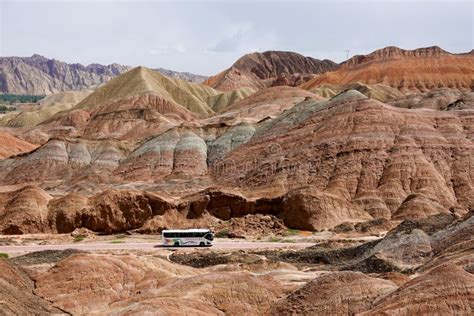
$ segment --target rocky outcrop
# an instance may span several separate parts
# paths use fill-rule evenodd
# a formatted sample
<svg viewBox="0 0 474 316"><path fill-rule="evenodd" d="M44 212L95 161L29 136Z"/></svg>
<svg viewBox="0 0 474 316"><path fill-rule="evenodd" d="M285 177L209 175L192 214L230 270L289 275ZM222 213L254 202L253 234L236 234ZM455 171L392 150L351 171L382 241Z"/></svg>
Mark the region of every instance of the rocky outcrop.
<svg viewBox="0 0 474 316"><path fill-rule="evenodd" d="M0 233L5 234L58 233L71 233L77 228L86 228L93 231L108 234L141 228L146 222L156 216L160 216L176 208L175 204L155 194L131 190L127 191L107 190L88 197L77 193L71 193L58 198L53 198L43 190L34 186L26 186L16 191L4 193L0 193Z"/></svg>
<svg viewBox="0 0 474 316"><path fill-rule="evenodd" d="M262 53L253 53L245 55L235 62L231 67L216 75L207 79L204 84L219 90L226 91L247 87L257 90L275 85L289 85L294 86L310 78L312 74L320 74L337 68L337 64L329 60L319 60L309 57L305 57L296 53L276 51L269 51Z"/></svg>
<svg viewBox="0 0 474 316"><path fill-rule="evenodd" d="M300 87L307 89L312 89L327 84L339 85L352 83L377 84L384 84L405 92L411 91L424 92L438 88L472 89L473 85L474 62L474 54L471 52L463 54L451 54L436 46L411 50L405 50L395 47L388 47L375 51L371 54L355 56L341 64L340 68L335 71L326 73L304 83Z"/></svg>
<svg viewBox="0 0 474 316"><path fill-rule="evenodd" d="M58 199L54 200L48 205L49 209L48 216L49 224L51 228L59 233L69 233L78 228L86 228L96 232L109 233L123 232L129 230L141 228L148 220L158 215L163 215L174 208L173 204L156 195L149 193L125 191L108 190L88 198L75 194L70 194Z"/></svg>
<svg viewBox="0 0 474 316"><path fill-rule="evenodd" d="M46 232L50 230L47 223L48 203L52 198L49 194L37 187L33 186L26 186L13 192L7 193L0 197L0 232L3 234L20 234Z"/></svg>
<svg viewBox="0 0 474 316"><path fill-rule="evenodd" d="M351 204L335 195L330 194L306 188L290 191L285 197L283 201L283 210L281 216L287 227L302 229L312 231L317 230L321 230L335 227L346 221L357 222L361 222L372 219L370 215L358 206Z"/></svg>

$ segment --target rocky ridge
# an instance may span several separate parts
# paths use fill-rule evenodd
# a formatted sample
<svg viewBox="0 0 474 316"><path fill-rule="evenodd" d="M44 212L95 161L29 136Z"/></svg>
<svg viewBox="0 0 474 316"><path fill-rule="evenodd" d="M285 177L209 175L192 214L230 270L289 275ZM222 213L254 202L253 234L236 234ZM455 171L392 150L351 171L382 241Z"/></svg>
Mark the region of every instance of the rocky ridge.
<svg viewBox="0 0 474 316"><path fill-rule="evenodd" d="M337 64L329 60L319 60L309 57L305 57L297 53L276 51L268 51L261 53L253 53L245 55L238 60L229 68L218 74L207 79L204 84L219 90L226 91L247 87L258 90L266 87L277 86L295 86L317 75L337 68Z"/></svg>
<svg viewBox="0 0 474 316"><path fill-rule="evenodd" d="M73 90L80 90L94 88L123 73L131 69L131 67L117 64L104 65L96 64L91 64L86 66L76 63L70 64L54 59L50 59L36 54L30 57L0 57L0 93L44 95ZM166 76L197 83L204 81L207 77L186 72L178 72L160 68L156 70Z"/></svg>
<svg viewBox="0 0 474 316"><path fill-rule="evenodd" d="M461 54L451 54L435 46L410 50L405 50L395 47L388 47L375 51L371 54L355 56L341 64L339 69L324 74L301 84L300 87L309 90L323 85L332 84L336 85L357 83L370 84L383 84L399 90L405 93L412 92L425 92L438 88L451 88L469 90L473 89L474 57L472 52Z"/></svg>

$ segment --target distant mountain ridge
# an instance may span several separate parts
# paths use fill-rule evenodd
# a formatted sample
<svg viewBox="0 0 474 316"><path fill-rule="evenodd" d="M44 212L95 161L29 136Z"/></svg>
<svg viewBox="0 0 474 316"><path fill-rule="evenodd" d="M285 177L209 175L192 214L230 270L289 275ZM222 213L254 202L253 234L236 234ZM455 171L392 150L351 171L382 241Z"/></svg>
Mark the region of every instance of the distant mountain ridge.
<svg viewBox="0 0 474 316"><path fill-rule="evenodd" d="M326 85L342 85L358 83L367 84L383 84L404 92L425 92L438 88L451 88L469 90L474 87L474 52L456 54L450 53L436 46L407 50L392 46L388 46L366 55L357 55L342 63L336 71L327 72L304 83L299 87L310 90Z"/></svg>
<svg viewBox="0 0 474 316"><path fill-rule="evenodd" d="M251 88L257 90L268 87L285 85L290 86L296 86L310 79L319 74L334 70L338 68L338 64L330 60L320 60L310 57L306 57L297 53L281 51L268 51L261 53L257 52L245 55L240 58L229 68L216 75L209 78L203 83L221 91L229 91L244 87Z"/></svg>
<svg viewBox="0 0 474 316"><path fill-rule="evenodd" d="M0 93L44 95L60 92L86 89L95 87L102 84L115 77L131 69L133 67L117 64L103 65L95 63L85 66L78 63L69 64L65 62L54 59L50 59L34 53L31 57L0 57ZM156 70L167 76L193 82L202 82L206 77L186 72L177 72L160 68Z"/></svg>

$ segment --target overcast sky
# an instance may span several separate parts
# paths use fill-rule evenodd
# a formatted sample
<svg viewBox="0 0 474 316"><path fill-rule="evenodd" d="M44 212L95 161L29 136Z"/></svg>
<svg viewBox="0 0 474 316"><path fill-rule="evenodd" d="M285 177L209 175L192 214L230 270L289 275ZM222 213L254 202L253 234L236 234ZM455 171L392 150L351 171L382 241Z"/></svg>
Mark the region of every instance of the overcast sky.
<svg viewBox="0 0 474 316"><path fill-rule="evenodd" d="M240 56L253 51L280 50L293 51L320 59L328 58L338 62L345 60L347 48L351 55L364 54L386 46L393 45L408 49L436 45L452 52L465 52L473 49L473 37L474 1L298 1L79 1L0 1L0 56L29 56L35 53L69 62L110 64L114 62L135 66L161 67L169 69L211 75L228 67Z"/></svg>

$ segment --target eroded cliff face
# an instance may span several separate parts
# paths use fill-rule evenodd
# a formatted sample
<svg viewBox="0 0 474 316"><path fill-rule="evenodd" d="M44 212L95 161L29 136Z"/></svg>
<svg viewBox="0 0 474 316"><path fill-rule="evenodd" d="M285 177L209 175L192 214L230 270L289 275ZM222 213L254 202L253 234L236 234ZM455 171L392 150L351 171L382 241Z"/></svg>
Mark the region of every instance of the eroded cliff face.
<svg viewBox="0 0 474 316"><path fill-rule="evenodd" d="M474 118L472 111L441 112L399 109L367 98L358 92L349 91L325 103L303 102L261 128L249 143L234 150L219 163L226 166L228 172L220 173L218 168L215 176L222 184L255 190L266 187L291 189L303 186L309 186L326 194L331 194L352 204L353 208L362 209L373 217L399 219L422 217L459 208L466 210L474 207L473 162L474 146L473 142Z"/></svg>
<svg viewBox="0 0 474 316"><path fill-rule="evenodd" d="M4 184L17 185L24 183L45 181L59 183L63 191L71 187L88 188L87 192L94 193L106 187L130 181L143 183L144 187L167 192L180 199L189 194L196 193L210 186L235 190L241 194L244 202L228 211L220 210L216 213L210 203L206 209L213 216L226 220L248 214L267 213L253 210L252 201L261 198L278 199L279 210L269 212L284 221L288 227L311 230L331 229L346 222L359 223L376 219L397 220L412 218L422 218L441 213L463 214L474 207L473 165L474 149L474 122L472 110L452 111L430 111L422 109L401 109L371 99L352 89L324 102L308 98L287 109L278 104L276 117L253 123L235 122L235 126L210 124L209 119L204 119L196 124L174 127L146 141L131 142L136 134L127 141L97 139L93 140L67 138L51 140L31 153L2 161L1 179ZM157 105L163 116L170 115L183 121L191 119L193 115L181 108ZM128 129L125 124L105 125L93 115L85 126L86 132L94 126L102 126L106 131L115 126L120 129ZM110 112L107 106L101 109L112 122L117 109ZM241 107L231 107L228 111L242 119ZM142 128L146 134L150 128Z"/></svg>

